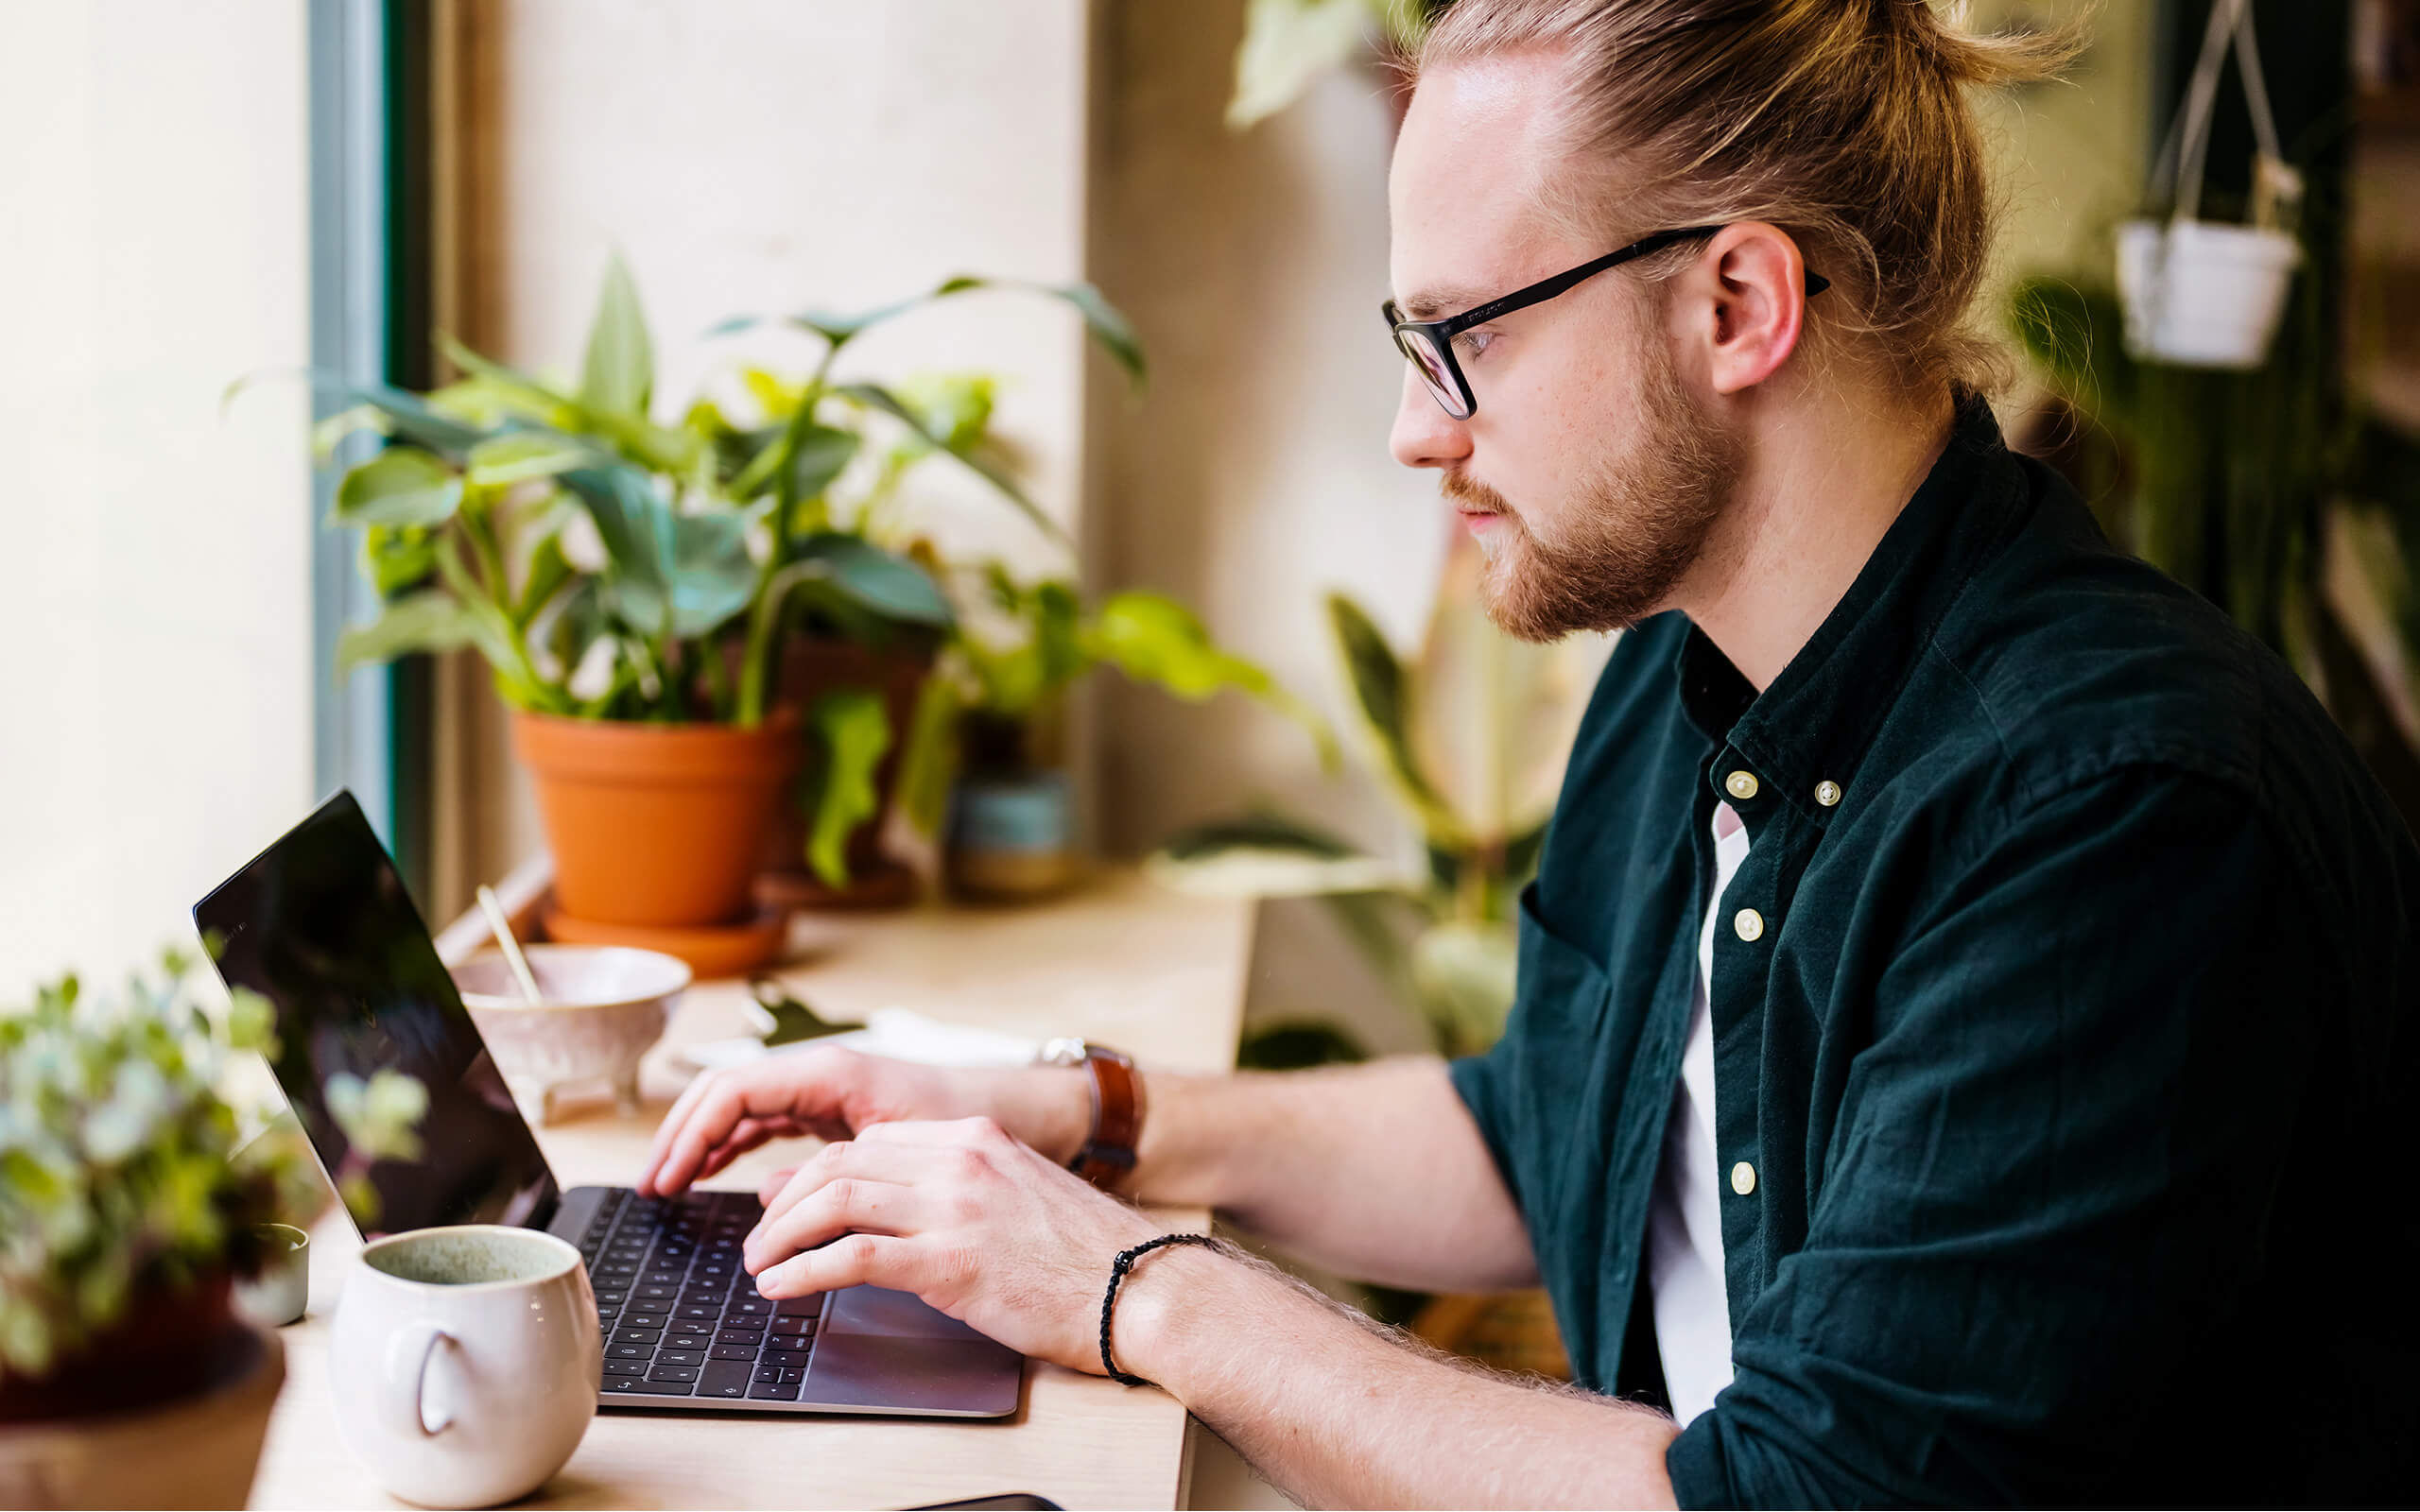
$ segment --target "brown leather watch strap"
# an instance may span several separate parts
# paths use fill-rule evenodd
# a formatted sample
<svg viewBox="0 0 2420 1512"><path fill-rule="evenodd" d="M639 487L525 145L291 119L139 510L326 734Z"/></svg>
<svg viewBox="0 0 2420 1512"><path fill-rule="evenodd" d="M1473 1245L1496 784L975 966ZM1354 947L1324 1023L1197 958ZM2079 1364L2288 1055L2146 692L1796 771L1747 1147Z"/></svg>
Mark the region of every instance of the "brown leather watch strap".
<svg viewBox="0 0 2420 1512"><path fill-rule="evenodd" d="M1070 1169L1097 1185L1109 1189L1132 1170L1145 1111L1143 1081L1132 1059L1120 1052L1087 1043L1085 1064L1091 1077L1093 1114L1089 1136L1070 1164Z"/></svg>

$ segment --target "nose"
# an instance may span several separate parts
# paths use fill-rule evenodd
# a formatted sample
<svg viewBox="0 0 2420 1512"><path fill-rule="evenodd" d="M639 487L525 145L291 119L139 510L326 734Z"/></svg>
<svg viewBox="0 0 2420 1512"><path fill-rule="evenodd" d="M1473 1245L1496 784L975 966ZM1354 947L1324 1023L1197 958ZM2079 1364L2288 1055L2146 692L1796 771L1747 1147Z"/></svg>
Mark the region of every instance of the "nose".
<svg viewBox="0 0 2420 1512"><path fill-rule="evenodd" d="M1391 433L1391 450L1395 459L1406 467L1443 469L1457 465L1470 456L1471 445L1467 425L1449 417L1407 362L1398 409Z"/></svg>

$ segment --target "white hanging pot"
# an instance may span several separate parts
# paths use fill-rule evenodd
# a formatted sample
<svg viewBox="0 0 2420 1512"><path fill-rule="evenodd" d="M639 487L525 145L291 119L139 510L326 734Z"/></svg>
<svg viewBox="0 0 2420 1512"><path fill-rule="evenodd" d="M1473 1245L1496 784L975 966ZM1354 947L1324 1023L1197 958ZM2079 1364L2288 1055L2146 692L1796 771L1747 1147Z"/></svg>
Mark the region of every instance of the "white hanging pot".
<svg viewBox="0 0 2420 1512"><path fill-rule="evenodd" d="M2170 218L2132 218L2118 229L2117 272L2128 349L2138 359L2187 367L2244 370L2261 367L2277 330L2301 249L2285 226L2301 197L2301 177L2281 160L2254 38L2249 0L2217 0L2199 62L2152 178L2155 204L2178 190ZM2212 108L2230 37L2235 46L2259 146L2256 160L2254 224L2240 225L2196 218Z"/></svg>
<svg viewBox="0 0 2420 1512"><path fill-rule="evenodd" d="M2282 231L2205 221L2136 218L2121 224L2118 233L2118 285L2124 311L2127 346L2135 357L2180 366L2247 370L2261 367L2280 322L2301 248Z"/></svg>

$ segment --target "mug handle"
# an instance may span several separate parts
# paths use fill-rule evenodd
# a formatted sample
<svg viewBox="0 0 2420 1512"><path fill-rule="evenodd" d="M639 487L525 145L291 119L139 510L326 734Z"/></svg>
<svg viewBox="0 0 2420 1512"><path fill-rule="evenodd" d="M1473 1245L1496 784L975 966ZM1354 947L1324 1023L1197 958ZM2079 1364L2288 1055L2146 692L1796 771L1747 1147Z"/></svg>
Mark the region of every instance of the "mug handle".
<svg viewBox="0 0 2420 1512"><path fill-rule="evenodd" d="M411 1391L407 1407L410 1425L422 1438L434 1438L450 1427L454 1419L451 1410L432 1427L426 1419L424 1403L427 1370L440 1342L454 1346L458 1342L441 1328L432 1322L423 1321L413 1326L421 1334L417 1341L418 1362L411 1374ZM413 1351L411 1344L407 1343L398 1353L407 1360Z"/></svg>

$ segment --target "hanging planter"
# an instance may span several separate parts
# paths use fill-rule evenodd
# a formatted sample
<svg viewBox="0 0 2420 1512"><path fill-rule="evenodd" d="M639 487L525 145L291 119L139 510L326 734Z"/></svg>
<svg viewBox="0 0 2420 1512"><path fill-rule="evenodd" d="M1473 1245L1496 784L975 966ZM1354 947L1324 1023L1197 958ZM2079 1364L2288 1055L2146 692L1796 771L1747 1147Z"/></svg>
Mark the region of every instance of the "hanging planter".
<svg viewBox="0 0 2420 1512"><path fill-rule="evenodd" d="M2154 172L2151 201L2174 207L2167 221L2146 216L2129 220L2118 228L2117 273L2129 351L2140 359L2185 367L2246 370L2261 367L2277 328L2301 249L2289 229L2302 196L2302 177L2282 159L2257 53L2249 0L2216 0L2197 66ZM2254 207L2249 225L2197 218L2213 106L2231 39L2258 144L2254 165Z"/></svg>

